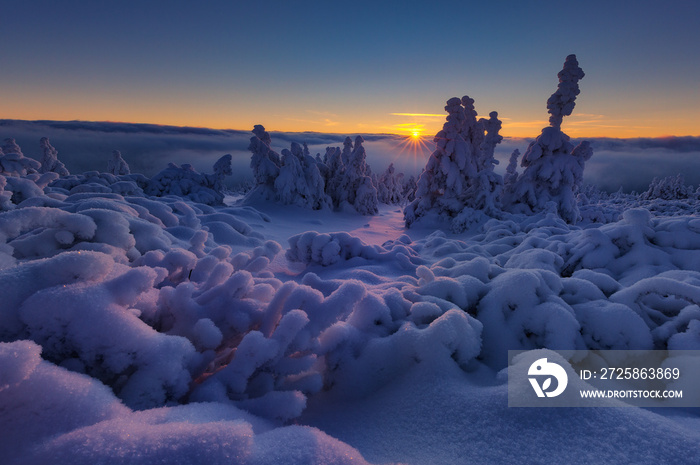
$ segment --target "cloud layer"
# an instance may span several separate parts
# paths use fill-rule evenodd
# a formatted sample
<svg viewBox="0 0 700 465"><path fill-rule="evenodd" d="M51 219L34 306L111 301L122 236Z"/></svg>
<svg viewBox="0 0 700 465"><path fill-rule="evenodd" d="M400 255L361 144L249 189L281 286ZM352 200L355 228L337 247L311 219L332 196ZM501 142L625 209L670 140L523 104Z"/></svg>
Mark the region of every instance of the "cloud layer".
<svg viewBox="0 0 700 465"><path fill-rule="evenodd" d="M140 172L150 176L164 168L168 162L192 164L199 171L210 172L213 164L222 155L229 153L233 156L234 174L231 183L236 184L253 177L249 166L250 154L247 149L252 133L244 131L107 122L79 122L0 120L0 140L10 137L15 138L26 156L40 159L40 137L49 137L53 146L58 149L60 159L72 173L93 170L105 171L112 150L119 150L134 172ZM584 180L606 190L644 191L653 178L683 173L687 184L700 185L700 137L667 137L627 139L595 138L591 140L595 153L586 166ZM398 170L409 174L419 174L435 146L428 138L420 145L401 136L383 134L363 135L369 163L375 173L382 173L392 161ZM291 142L307 143L312 154L324 154L327 146L340 146L347 135L315 132L291 133L271 132L273 147L278 151L289 146ZM496 158L501 162L495 169L500 173L504 172L511 152L517 148L524 154L530 139L507 138L497 147Z"/></svg>

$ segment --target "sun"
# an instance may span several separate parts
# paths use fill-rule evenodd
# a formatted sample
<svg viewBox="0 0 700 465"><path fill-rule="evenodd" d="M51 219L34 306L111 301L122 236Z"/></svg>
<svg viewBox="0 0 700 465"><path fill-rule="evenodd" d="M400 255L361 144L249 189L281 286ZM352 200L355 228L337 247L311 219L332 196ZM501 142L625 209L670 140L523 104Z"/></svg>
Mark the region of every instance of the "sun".
<svg viewBox="0 0 700 465"><path fill-rule="evenodd" d="M415 140L417 140L421 139L422 135L420 129L414 128L416 129L412 129L410 133L410 137Z"/></svg>

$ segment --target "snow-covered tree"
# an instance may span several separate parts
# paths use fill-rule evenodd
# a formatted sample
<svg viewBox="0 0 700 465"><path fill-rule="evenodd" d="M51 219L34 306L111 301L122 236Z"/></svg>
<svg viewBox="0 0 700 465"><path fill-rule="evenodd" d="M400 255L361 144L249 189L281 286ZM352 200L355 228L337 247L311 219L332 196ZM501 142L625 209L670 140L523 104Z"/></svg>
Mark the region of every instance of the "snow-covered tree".
<svg viewBox="0 0 700 465"><path fill-rule="evenodd" d="M361 214L366 215L373 215L378 213L378 209L377 205L378 201L377 196L377 190L369 176L363 176L360 180L359 184L355 193L355 200L353 204L354 208Z"/></svg>
<svg viewBox="0 0 700 465"><path fill-rule="evenodd" d="M483 209L490 213L498 210L498 198L502 189L502 178L493 172L493 167L497 162L493 156L495 145L503 139L498 133L501 125L496 112L492 112L490 118L477 121L474 100L466 96L461 99L455 97L448 100L445 109L448 113L443 129L435 136L434 141L437 145L417 183L416 198L404 210L406 225L409 226L419 218L431 212L445 219L454 218L466 208L473 209Z"/></svg>
<svg viewBox="0 0 700 465"><path fill-rule="evenodd" d="M347 194L347 203L363 214L373 214L377 212L377 190L371 178L371 171L366 162L366 151L363 145L364 139L359 134L355 139L354 145L350 154L349 154L342 180L341 189ZM349 138L346 138L345 145L342 156L345 154L349 146L348 142ZM374 198L374 204L371 203ZM373 189L373 193L369 192ZM358 198L362 195L361 199Z"/></svg>
<svg viewBox="0 0 700 465"><path fill-rule="evenodd" d="M289 149L283 149L281 153L281 164L279 174L274 183L275 190L278 198L283 204L296 204L303 207L306 203L303 194L305 190L305 181L301 165L297 157L291 153Z"/></svg>
<svg viewBox="0 0 700 465"><path fill-rule="evenodd" d="M50 143L49 139L46 137L40 138L40 144L43 154L41 161L41 166L39 169L40 173L54 172L61 176L66 176L70 174L63 163L58 160L58 152Z"/></svg>
<svg viewBox="0 0 700 465"><path fill-rule="evenodd" d="M489 114L489 119L482 118L478 121L478 125L473 126L475 134L483 137L479 150L475 152L477 164L477 175L470 182L467 206L474 209L483 210L488 214L497 215L497 211L500 210L500 198L503 188L503 178L494 172L494 166L499 163L494 157L495 147L504 139L499 133L503 123L497 118L498 114L495 110ZM475 139L473 146L477 143Z"/></svg>
<svg viewBox="0 0 700 465"><path fill-rule="evenodd" d="M417 183L415 175L409 175L408 179L403 179L402 196L406 201L411 202L416 199L415 198L417 187Z"/></svg>
<svg viewBox="0 0 700 465"><path fill-rule="evenodd" d="M112 153L111 158L108 160L107 169L108 172L115 175L125 175L130 174L130 170L129 166L126 161L122 157L121 152L115 149Z"/></svg>
<svg viewBox="0 0 700 465"><path fill-rule="evenodd" d="M378 178L377 187L377 197L380 202L391 205L396 205L402 202L403 196L403 186L401 182L403 175L402 173L396 174L393 163L391 163L385 172Z"/></svg>
<svg viewBox="0 0 700 465"><path fill-rule="evenodd" d="M342 152L341 154L341 158L344 165L347 166L350 161L350 157L353 151L353 145L352 140L349 136L344 139Z"/></svg>
<svg viewBox="0 0 700 465"><path fill-rule="evenodd" d="M274 185L278 201L284 204L291 204L312 209L332 208L331 198L325 194L325 184L314 158L304 152L300 145L292 142L291 150L287 149L282 150L280 173L276 180Z"/></svg>
<svg viewBox="0 0 700 465"><path fill-rule="evenodd" d="M520 156L520 150L516 148L512 153L510 157L508 165L506 169L506 173L504 176L504 187L507 192L514 184L517 180L518 176L517 168L518 160Z"/></svg>
<svg viewBox="0 0 700 465"><path fill-rule="evenodd" d="M575 147L571 144L570 139L561 129L562 118L571 114L575 105L575 100L580 91L577 82L585 76L574 55L569 55L566 59L562 71L558 72L559 82L557 90L547 101L547 107L550 114L550 126L543 129L541 135L531 143L522 158L521 164L525 169L513 186L506 199L512 211L529 213L546 210L548 202L554 202L559 215L567 222L576 223L580 217L576 201L576 193L582 182L584 164L592 155L592 150L587 140Z"/></svg>
<svg viewBox="0 0 700 465"><path fill-rule="evenodd" d="M248 148L252 153L250 165L253 171L254 180L256 185L251 194L257 196L268 199L274 199L274 186L276 178L279 176L281 160L279 155L271 149L271 138L262 125L255 125L253 131L254 135L250 140L250 144Z"/></svg>
<svg viewBox="0 0 700 465"><path fill-rule="evenodd" d="M683 174L677 174L679 175L660 178L654 177L649 186L648 190L640 194L640 199L645 200L651 200L655 199L670 200L686 199L693 195L693 186L685 186L685 180Z"/></svg>
<svg viewBox="0 0 700 465"><path fill-rule="evenodd" d="M291 152L299 159L303 174L303 179L306 186L306 198L307 208L318 209L332 209L332 200L326 192L326 183L321 171L326 171L327 167L323 163L319 163L315 158L311 156L307 145L304 142L303 148L298 144L293 142L291 145Z"/></svg>
<svg viewBox="0 0 700 465"><path fill-rule="evenodd" d="M0 174L7 176L11 176L16 177L38 172L41 166L39 162L31 158L24 157L20 147L16 144L15 139L7 138L0 152Z"/></svg>
<svg viewBox="0 0 700 465"><path fill-rule="evenodd" d="M331 197L334 207L338 208L342 202L347 201L347 193L343 187L343 182L345 171L345 165L342 158L342 153L339 147L327 147L324 157L324 163L326 167L326 193Z"/></svg>
<svg viewBox="0 0 700 465"><path fill-rule="evenodd" d="M24 156L20 147L16 142L14 138L6 138L2 147L2 153L6 155L12 154L16 154L22 156Z"/></svg>
<svg viewBox="0 0 700 465"><path fill-rule="evenodd" d="M224 181L226 177L233 174L232 169L232 155L226 154L217 160L213 166L213 187L218 191L222 191L225 189L225 185Z"/></svg>

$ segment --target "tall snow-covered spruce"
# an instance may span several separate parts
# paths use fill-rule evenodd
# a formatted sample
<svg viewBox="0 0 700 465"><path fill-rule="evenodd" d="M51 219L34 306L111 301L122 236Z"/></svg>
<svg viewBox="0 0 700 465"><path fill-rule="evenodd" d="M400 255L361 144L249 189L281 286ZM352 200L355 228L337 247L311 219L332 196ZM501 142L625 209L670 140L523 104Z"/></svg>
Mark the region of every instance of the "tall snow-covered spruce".
<svg viewBox="0 0 700 465"><path fill-rule="evenodd" d="M489 119L476 119L477 114L474 108L474 100L466 96L461 99L455 97L448 100L445 109L448 114L442 130L436 134L434 141L437 145L418 181L416 197L405 209L404 214L407 228L428 214L435 214L442 220L451 220L453 230L460 231L465 229L474 210L483 210L487 213L494 214L499 210L499 196L502 190L503 182L501 176L492 171L497 162L493 156L495 146L503 139L499 134L501 123L497 118L497 112L492 112Z"/></svg>
<svg viewBox="0 0 700 465"><path fill-rule="evenodd" d="M586 140L574 147L569 138L560 128L564 117L572 114L576 97L580 92L578 81L584 77L584 72L579 66L575 55L569 55L566 59L562 70L558 73L559 83L557 90L547 101L550 126L543 129L541 134L529 146L520 163L525 169L508 191L504 199L504 203L510 211L517 213L532 213L546 210L552 201L560 217L569 223L576 223L580 217L575 195L582 183L583 172L585 163L592 155L592 149Z"/></svg>

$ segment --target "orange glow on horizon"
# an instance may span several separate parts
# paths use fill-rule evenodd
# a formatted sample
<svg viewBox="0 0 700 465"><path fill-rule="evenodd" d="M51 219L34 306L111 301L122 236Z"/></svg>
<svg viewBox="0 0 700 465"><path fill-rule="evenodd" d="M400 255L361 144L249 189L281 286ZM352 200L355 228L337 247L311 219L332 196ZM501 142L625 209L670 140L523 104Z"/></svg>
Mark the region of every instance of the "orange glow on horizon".
<svg viewBox="0 0 700 465"><path fill-rule="evenodd" d="M423 138L431 138L441 130L447 115L437 115L416 113L372 115L368 117L351 115L341 115L330 124L325 118L291 121L285 114L275 115L247 113L232 116L227 110L199 115L174 113L164 115L154 108L150 111L134 114L108 105L97 112L68 106L61 111L31 111L31 106L18 111L3 110L0 119L74 121L119 122L249 131L257 124L262 124L270 132L312 132L342 134L394 134L418 141ZM571 137L576 139L601 137L618 138L656 138L671 135L678 137L687 136L700 136L700 123L690 115L678 115L673 118L662 119L650 116L631 119L574 113L563 121L562 130ZM510 138L536 138L548 124L545 113L532 120L505 117L501 113L500 118L504 123L500 135ZM395 117L410 118L406 123L396 123Z"/></svg>

